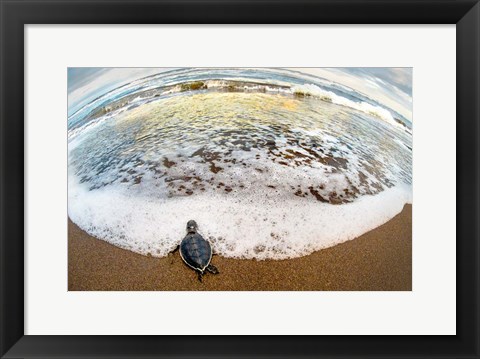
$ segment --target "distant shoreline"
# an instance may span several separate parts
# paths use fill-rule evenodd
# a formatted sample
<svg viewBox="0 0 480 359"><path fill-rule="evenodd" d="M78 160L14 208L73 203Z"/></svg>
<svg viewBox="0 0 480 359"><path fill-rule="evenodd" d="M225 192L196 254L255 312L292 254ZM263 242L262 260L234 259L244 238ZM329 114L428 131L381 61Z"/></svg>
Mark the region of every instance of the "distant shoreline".
<svg viewBox="0 0 480 359"><path fill-rule="evenodd" d="M355 291L363 290L372 291L410 291L412 287L412 205L405 205L402 212L386 223L353 240L316 252L304 257L285 260L267 260L263 261L234 259L214 256L212 262L220 271L219 275L206 274L203 283L199 282L195 273L184 264L177 252L163 258L146 257L117 247L89 235L68 219L68 291L114 291L195 290L220 291L233 290L261 291L265 290L302 291L314 290Z"/></svg>

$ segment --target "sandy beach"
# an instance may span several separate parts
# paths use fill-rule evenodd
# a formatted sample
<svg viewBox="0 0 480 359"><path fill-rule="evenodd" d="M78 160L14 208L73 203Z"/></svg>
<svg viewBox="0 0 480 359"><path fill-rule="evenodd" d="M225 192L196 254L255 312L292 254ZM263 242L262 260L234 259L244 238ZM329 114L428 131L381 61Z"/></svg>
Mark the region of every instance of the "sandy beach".
<svg viewBox="0 0 480 359"><path fill-rule="evenodd" d="M412 287L412 205L406 205L401 213L385 224L353 240L314 253L305 257L277 261L269 260L265 261L230 259L214 255L212 262L221 272L217 275L206 274L202 282L198 281L196 273L185 265L177 251L167 257L161 258L148 257L124 250L92 237L68 219L68 291L154 291L158 290L171 291L175 290L238 291L304 291L308 290L323 291L409 291Z"/></svg>

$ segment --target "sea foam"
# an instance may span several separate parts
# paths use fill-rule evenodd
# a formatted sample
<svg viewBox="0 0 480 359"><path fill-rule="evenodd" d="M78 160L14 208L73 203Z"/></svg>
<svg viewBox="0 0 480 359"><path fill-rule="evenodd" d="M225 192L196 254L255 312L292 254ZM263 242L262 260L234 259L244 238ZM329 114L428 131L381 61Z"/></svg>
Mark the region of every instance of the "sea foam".
<svg viewBox="0 0 480 359"><path fill-rule="evenodd" d="M181 197L165 199L139 195L118 186L89 191L87 186L78 183L77 179L70 175L68 213L73 222L90 234L117 246L145 255L160 257L165 256L177 247L185 234L185 227L188 220L195 219L199 225L199 232L211 242L215 253L227 257L265 259L283 259L297 257L350 240L388 221L401 211L404 205L411 202L411 186L396 186L375 195L366 195L352 203L337 205L319 203L311 198L257 200L249 196L232 199L224 195L211 193L192 197Z"/></svg>

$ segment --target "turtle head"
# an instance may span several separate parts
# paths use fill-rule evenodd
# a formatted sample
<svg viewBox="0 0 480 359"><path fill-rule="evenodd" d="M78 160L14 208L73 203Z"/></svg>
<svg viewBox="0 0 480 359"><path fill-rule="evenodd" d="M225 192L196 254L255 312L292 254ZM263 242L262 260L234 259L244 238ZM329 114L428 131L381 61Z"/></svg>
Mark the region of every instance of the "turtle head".
<svg viewBox="0 0 480 359"><path fill-rule="evenodd" d="M198 228L198 226L196 222L193 220L191 220L187 222L187 228L186 228L188 233L196 233Z"/></svg>

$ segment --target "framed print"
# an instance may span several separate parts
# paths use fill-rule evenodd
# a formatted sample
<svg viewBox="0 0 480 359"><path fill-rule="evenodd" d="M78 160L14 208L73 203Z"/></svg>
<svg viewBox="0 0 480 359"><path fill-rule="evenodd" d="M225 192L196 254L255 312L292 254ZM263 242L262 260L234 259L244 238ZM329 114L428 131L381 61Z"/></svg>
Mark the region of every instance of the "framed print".
<svg viewBox="0 0 480 359"><path fill-rule="evenodd" d="M292 357L478 357L478 185L479 5L477 1L401 2L190 2L2 1L1 104L1 357Z"/></svg>

